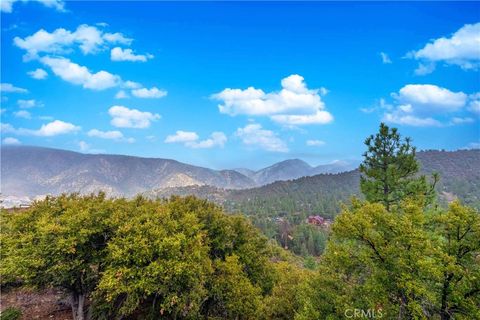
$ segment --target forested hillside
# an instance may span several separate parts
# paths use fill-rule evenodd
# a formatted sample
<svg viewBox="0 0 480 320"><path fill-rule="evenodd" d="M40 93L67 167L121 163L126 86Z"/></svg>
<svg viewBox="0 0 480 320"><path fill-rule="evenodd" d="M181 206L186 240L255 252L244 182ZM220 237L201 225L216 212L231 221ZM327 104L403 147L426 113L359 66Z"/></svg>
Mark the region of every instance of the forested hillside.
<svg viewBox="0 0 480 320"><path fill-rule="evenodd" d="M279 181L258 188L239 190L228 190L215 188L207 186L195 186L183 188L170 188L146 192L149 197L163 197L173 195L195 195L224 205L229 211L240 212L250 215L270 217L281 215L300 214L304 216L310 214L320 214L326 217L333 217L340 211L342 202L347 202L352 195L359 195L359 174L358 170L334 174L324 174L287 181ZM429 176L435 172L439 174L440 179L436 187L439 193L439 198L441 202L457 197L466 204L480 209L480 150L439 151L424 151L416 153L420 164L420 172Z"/></svg>
<svg viewBox="0 0 480 320"><path fill-rule="evenodd" d="M288 245L285 237L290 236L294 239L290 243L290 247L295 253L305 255L317 255L323 251L324 243L328 232L323 229L315 228L305 229L304 224L309 215L319 215L326 218L332 219L342 210L342 204L348 204L352 196L361 197L359 185L360 181L360 174L358 170L334 174L324 174L287 181L280 181L258 188L239 190L230 190L220 189L208 186L197 186L161 189L145 193L148 197L168 197L172 195L192 195L213 201L223 206L227 212L241 213L247 215L264 234L283 245ZM452 152L444 151L425 151L416 153L420 164L420 172L429 178L435 172L439 174L440 179L436 186L439 203L443 206L457 197L464 203L475 208L480 209L480 150L461 150Z"/></svg>

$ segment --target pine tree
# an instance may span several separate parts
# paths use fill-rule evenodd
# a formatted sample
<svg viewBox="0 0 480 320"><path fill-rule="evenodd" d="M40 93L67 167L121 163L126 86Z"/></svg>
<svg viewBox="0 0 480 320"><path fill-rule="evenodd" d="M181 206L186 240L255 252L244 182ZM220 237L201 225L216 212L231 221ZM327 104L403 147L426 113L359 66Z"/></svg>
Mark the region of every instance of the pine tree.
<svg viewBox="0 0 480 320"><path fill-rule="evenodd" d="M396 128L390 128L381 122L378 134L369 136L364 142L368 149L363 155L364 160L360 167L360 172L362 173L360 185L362 193L365 195L367 201L374 202L381 202L389 212L392 205L398 205L400 201L408 197L419 196L428 204L432 202L434 195L434 188L438 179L437 174L433 176L433 184L428 183L426 177L422 175L418 176L419 165L415 157L416 152L416 148L411 145L411 139L409 137L402 139Z"/></svg>

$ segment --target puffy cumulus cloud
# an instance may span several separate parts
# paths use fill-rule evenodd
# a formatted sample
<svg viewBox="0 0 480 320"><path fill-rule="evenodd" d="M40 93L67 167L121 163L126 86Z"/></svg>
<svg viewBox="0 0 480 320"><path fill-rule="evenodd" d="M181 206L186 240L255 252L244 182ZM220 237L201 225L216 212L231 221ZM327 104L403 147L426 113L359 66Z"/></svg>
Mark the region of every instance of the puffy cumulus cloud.
<svg viewBox="0 0 480 320"><path fill-rule="evenodd" d="M30 119L31 119L31 115L30 112L29 112L25 110L20 110L18 111L17 111L13 113L15 117L19 118Z"/></svg>
<svg viewBox="0 0 480 320"><path fill-rule="evenodd" d="M386 111L382 119L387 122L403 125L418 126L432 126L453 125L469 123L475 121L470 117L458 116L458 113L467 111L466 105L474 103L476 95L468 95L462 92L454 92L444 88L435 85L425 84L409 84L400 89L398 93L392 93L395 103L391 105L384 103L389 108L381 107ZM438 118L448 118L447 122L438 120Z"/></svg>
<svg viewBox="0 0 480 320"><path fill-rule="evenodd" d="M116 48L111 49L111 60L114 61L122 61L145 62L149 59L155 58L154 57L154 56L150 54L141 55L141 54L135 55L132 49L123 49L119 47L114 47Z"/></svg>
<svg viewBox="0 0 480 320"><path fill-rule="evenodd" d="M40 59L41 62L51 68L52 72L63 80L73 84L80 85L84 88L95 90L102 90L117 86L121 84L121 78L103 70L95 73L90 72L87 67L79 65L70 61L69 59L61 57L54 58L47 56Z"/></svg>
<svg viewBox="0 0 480 320"><path fill-rule="evenodd" d="M222 91L211 96L211 98L222 101L219 107L219 112L233 116L238 115L261 116L268 116L274 121L287 125L324 124L333 121L333 117L329 112L325 110L325 105L320 96L327 94L328 90L324 88L316 89L308 89L303 77L295 74L282 79L281 83L282 87L281 91L266 93L263 90L250 87L244 90L227 88Z"/></svg>
<svg viewBox="0 0 480 320"><path fill-rule="evenodd" d="M385 64L391 64L392 62L388 55L384 52L380 52L380 56L382 60L382 63Z"/></svg>
<svg viewBox="0 0 480 320"><path fill-rule="evenodd" d="M77 45L84 54L92 54L104 49L110 44L117 44L117 43L129 45L133 40L125 37L120 33L105 33L96 27L82 24L73 32L62 28L57 29L52 32L41 29L35 33L24 38L14 37L14 44L18 47L26 51L25 60L37 58L39 53L55 54L65 54L71 51L73 46Z"/></svg>
<svg viewBox="0 0 480 320"><path fill-rule="evenodd" d="M37 107L43 106L43 104L37 102L36 100L32 99L28 100L24 100L20 99L21 100L17 100L17 104L19 107L20 108L25 109Z"/></svg>
<svg viewBox="0 0 480 320"><path fill-rule="evenodd" d="M87 135L90 137L95 137L99 138L104 139L119 141L123 141L131 143L135 142L135 139L131 138L125 138L122 132L118 131L119 130L107 131L102 131L97 129L93 129L89 131L88 131Z"/></svg>
<svg viewBox="0 0 480 320"><path fill-rule="evenodd" d="M275 152L288 152L289 150L285 142L280 139L277 134L272 131L261 128L263 127L259 124L253 123L249 124L242 128L238 128L235 133L236 137L240 138L245 145L254 147L258 147L265 150Z"/></svg>
<svg viewBox="0 0 480 320"><path fill-rule="evenodd" d="M38 68L35 70L34 70L27 72L27 73L30 77L34 79L41 80L46 79L48 76L48 74L44 69Z"/></svg>
<svg viewBox="0 0 480 320"><path fill-rule="evenodd" d="M434 71L434 64L438 62L443 62L452 65L457 65L464 69L470 69L477 70L480 65L480 22L473 24L467 24L458 30L449 37L443 37L433 40L418 51L412 51L407 56L427 63L427 65L420 65L416 72L418 74L426 74Z"/></svg>
<svg viewBox="0 0 480 320"><path fill-rule="evenodd" d="M44 137L48 137L78 132L82 128L71 123L66 122L59 120L55 120L49 123L44 124L37 130L28 129L22 128L15 128L11 125L2 123L1 128L1 133L10 133L18 135L27 135Z"/></svg>
<svg viewBox="0 0 480 320"><path fill-rule="evenodd" d="M204 140L201 140L196 132L192 132L179 130L173 135L168 135L164 141L166 143L182 143L186 147L199 149L204 148L212 148L218 146L222 147L226 144L227 139L226 135L222 132L213 132L210 137Z"/></svg>
<svg viewBox="0 0 480 320"><path fill-rule="evenodd" d="M179 130L173 135L168 135L165 140L164 142L167 143L181 143L192 142L198 140L199 138L198 134L194 132L185 131Z"/></svg>
<svg viewBox="0 0 480 320"><path fill-rule="evenodd" d="M425 84L409 84L400 89L399 93L392 95L403 105L408 105L416 109L417 112L427 113L436 112L450 112L457 111L465 105L468 96L462 92L453 92L445 88L439 87L435 85Z"/></svg>
<svg viewBox="0 0 480 320"><path fill-rule="evenodd" d="M2 140L2 144L7 145L20 145L21 143L18 139L11 137L7 137Z"/></svg>
<svg viewBox="0 0 480 320"><path fill-rule="evenodd" d="M5 93L28 93L28 90L23 88L17 87L9 83L1 83L0 86L0 92Z"/></svg>
<svg viewBox="0 0 480 320"><path fill-rule="evenodd" d="M307 140L306 143L307 146L322 146L326 144L324 141L320 140Z"/></svg>
<svg viewBox="0 0 480 320"><path fill-rule="evenodd" d="M63 12L65 11L65 2L61 0L22 0L20 1L24 3L27 2L37 2L42 4L46 7L52 8L58 11ZM15 3L19 2L19 0L4 0L0 1L0 11L5 13L9 13L13 12L13 7Z"/></svg>
<svg viewBox="0 0 480 320"><path fill-rule="evenodd" d="M47 124L42 125L39 130L34 131L34 135L47 137L60 135L72 133L79 131L81 128L78 126L74 125L71 123L66 122L58 120L55 120Z"/></svg>
<svg viewBox="0 0 480 320"><path fill-rule="evenodd" d="M116 127L127 128L146 128L150 127L152 121L156 121L162 117L158 114L154 114L150 112L145 112L135 109L130 109L126 107L122 106L112 106L108 111L109 115L112 117L111 124Z"/></svg>
<svg viewBox="0 0 480 320"><path fill-rule="evenodd" d="M133 96L140 98L161 98L167 95L167 91L158 89L159 88L153 87L151 89L143 88L139 89L135 89L131 91Z"/></svg>

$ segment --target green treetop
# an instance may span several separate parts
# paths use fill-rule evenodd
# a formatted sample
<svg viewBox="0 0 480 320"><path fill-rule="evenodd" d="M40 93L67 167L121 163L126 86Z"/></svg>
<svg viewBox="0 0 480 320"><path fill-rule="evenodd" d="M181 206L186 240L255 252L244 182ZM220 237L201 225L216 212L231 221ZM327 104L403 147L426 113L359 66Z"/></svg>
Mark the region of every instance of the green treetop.
<svg viewBox="0 0 480 320"><path fill-rule="evenodd" d="M416 149L411 143L411 139L409 137L402 139L396 128L390 128L381 122L378 134L369 136L365 141L368 150L363 154L364 160L360 167L360 172L362 173L360 185L362 192L368 201L382 203L386 208L388 212L392 205L398 204L403 198L419 195L423 195L427 203L432 201L434 186L438 177L434 174L434 184L430 186L424 175L418 177L419 165L415 157Z"/></svg>

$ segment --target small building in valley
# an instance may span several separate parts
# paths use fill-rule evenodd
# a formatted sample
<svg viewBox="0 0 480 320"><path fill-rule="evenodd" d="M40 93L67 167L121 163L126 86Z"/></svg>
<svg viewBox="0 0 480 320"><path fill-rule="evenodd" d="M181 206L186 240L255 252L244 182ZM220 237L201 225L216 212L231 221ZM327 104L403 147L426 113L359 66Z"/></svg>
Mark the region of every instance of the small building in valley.
<svg viewBox="0 0 480 320"><path fill-rule="evenodd" d="M312 215L307 218L307 223L318 226L327 227L329 226L331 222L330 220L318 215Z"/></svg>

